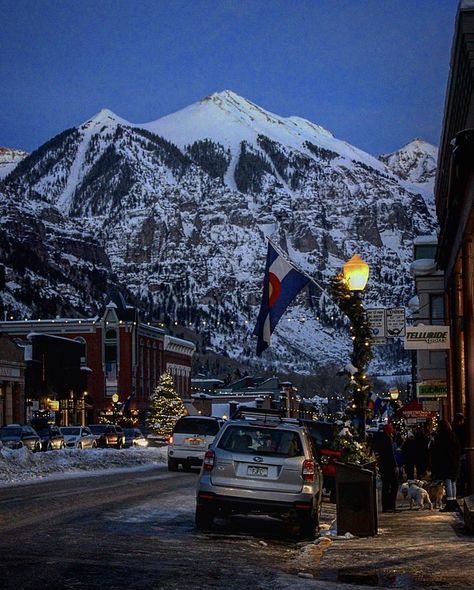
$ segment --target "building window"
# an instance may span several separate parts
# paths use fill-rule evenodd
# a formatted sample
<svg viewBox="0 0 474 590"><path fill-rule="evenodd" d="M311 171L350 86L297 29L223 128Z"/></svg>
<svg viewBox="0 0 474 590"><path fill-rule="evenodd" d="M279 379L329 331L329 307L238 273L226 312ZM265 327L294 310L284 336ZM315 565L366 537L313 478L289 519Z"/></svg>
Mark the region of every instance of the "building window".
<svg viewBox="0 0 474 590"><path fill-rule="evenodd" d="M83 367L87 366L87 344L85 339L81 337L75 337L74 340L81 343L84 346L83 351L83 356L81 356L80 362L80 366Z"/></svg>
<svg viewBox="0 0 474 590"><path fill-rule="evenodd" d="M430 294L430 323L433 325L443 325L445 320L444 313L444 296L441 294Z"/></svg>
<svg viewBox="0 0 474 590"><path fill-rule="evenodd" d="M426 259L430 259L434 260L436 256L437 244L418 244L414 246L414 260Z"/></svg>
<svg viewBox="0 0 474 590"><path fill-rule="evenodd" d="M117 392L118 378L118 348L117 331L114 329L108 329L105 334L104 351L106 386L106 392L107 396L110 396Z"/></svg>

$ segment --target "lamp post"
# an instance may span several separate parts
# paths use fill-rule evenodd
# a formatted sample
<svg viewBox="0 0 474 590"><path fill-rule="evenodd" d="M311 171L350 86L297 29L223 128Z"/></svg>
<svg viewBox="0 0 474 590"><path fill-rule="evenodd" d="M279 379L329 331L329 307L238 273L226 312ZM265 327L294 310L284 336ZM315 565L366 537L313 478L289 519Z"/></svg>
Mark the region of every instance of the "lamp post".
<svg viewBox="0 0 474 590"><path fill-rule="evenodd" d="M343 267L343 272L337 274L330 284L330 290L335 301L350 321L350 327L353 346L349 366L350 380L345 389L351 400L351 411L354 425L357 429L360 440L365 440L365 418L368 394L371 384L366 371L368 365L372 357L371 338L371 331L360 295L367 283L369 272L369 266L358 255L354 255Z"/></svg>

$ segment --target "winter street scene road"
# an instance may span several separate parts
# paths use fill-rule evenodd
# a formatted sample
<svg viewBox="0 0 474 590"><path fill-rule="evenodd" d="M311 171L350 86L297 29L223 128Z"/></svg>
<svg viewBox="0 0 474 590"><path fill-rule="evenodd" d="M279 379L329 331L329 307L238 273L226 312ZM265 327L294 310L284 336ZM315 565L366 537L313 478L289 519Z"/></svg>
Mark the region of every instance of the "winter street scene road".
<svg viewBox="0 0 474 590"><path fill-rule="evenodd" d="M0 403L0 590L360 590L365 589L474 590L474 0L141 0L0 1Z"/></svg>

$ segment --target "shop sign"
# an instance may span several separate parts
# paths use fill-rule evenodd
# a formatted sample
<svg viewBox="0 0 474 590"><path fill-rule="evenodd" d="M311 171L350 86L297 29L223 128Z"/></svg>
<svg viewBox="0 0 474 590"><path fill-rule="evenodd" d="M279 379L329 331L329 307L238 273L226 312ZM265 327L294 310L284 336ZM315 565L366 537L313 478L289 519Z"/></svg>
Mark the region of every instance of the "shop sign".
<svg viewBox="0 0 474 590"><path fill-rule="evenodd" d="M439 410L439 403L440 402L431 400L432 401L428 401L422 400L422 405L424 409L425 410L429 412L438 412Z"/></svg>
<svg viewBox="0 0 474 590"><path fill-rule="evenodd" d="M411 326L406 328L405 343L405 350L418 350L427 349L431 350L450 349L450 337L449 326L443 326L419 325L417 326Z"/></svg>
<svg viewBox="0 0 474 590"><path fill-rule="evenodd" d="M5 377L9 377L18 378L22 375L19 368L12 367L0 366L0 376Z"/></svg>
<svg viewBox="0 0 474 590"><path fill-rule="evenodd" d="M405 308L387 308L386 311L386 335L389 337L394 337L405 336L406 325L405 314Z"/></svg>
<svg viewBox="0 0 474 590"><path fill-rule="evenodd" d="M397 416L406 419L424 419L428 417L432 417L436 415L436 412L427 410L424 408L422 404L415 400L413 400L407 404L397 411Z"/></svg>
<svg viewBox="0 0 474 590"><path fill-rule="evenodd" d="M446 381L427 381L423 382L417 383L417 398L446 398L448 393L448 387Z"/></svg>
<svg viewBox="0 0 474 590"><path fill-rule="evenodd" d="M372 338L385 338L385 309L381 308L381 309L370 308L366 310L366 315L370 326Z"/></svg>

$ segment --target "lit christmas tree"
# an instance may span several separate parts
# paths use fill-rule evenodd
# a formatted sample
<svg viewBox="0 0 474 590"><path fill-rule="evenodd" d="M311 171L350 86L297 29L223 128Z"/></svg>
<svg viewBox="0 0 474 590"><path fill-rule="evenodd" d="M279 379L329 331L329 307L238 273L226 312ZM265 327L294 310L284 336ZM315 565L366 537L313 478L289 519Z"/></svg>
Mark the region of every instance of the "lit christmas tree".
<svg viewBox="0 0 474 590"><path fill-rule="evenodd" d="M180 417L187 414L186 408L174 387L173 378L169 372L165 372L161 376L158 384L155 390L150 397L150 403L146 422L152 433L158 435L170 435L175 424Z"/></svg>

